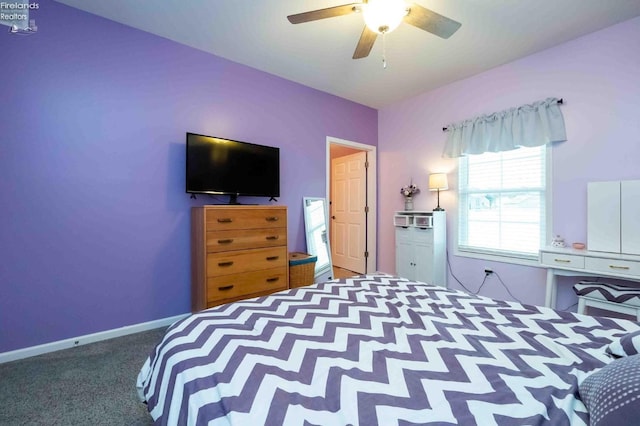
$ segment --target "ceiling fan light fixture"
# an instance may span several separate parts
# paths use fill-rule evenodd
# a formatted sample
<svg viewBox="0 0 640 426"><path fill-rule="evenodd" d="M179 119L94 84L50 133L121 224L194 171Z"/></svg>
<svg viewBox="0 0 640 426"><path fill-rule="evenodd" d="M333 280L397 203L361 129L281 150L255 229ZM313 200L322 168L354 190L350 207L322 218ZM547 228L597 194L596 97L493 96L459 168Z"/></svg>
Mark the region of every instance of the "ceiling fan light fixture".
<svg viewBox="0 0 640 426"><path fill-rule="evenodd" d="M399 26L407 12L407 6L403 0L369 0L362 5L364 21L368 28L373 31L380 34L385 33L389 33Z"/></svg>

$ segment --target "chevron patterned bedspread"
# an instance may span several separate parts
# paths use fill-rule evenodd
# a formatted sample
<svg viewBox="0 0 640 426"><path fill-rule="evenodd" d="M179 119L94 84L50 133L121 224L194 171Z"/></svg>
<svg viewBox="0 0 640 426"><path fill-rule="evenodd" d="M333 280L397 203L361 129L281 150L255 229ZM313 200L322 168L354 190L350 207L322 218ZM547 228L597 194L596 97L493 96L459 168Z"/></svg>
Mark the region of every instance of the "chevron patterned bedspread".
<svg viewBox="0 0 640 426"><path fill-rule="evenodd" d="M173 324L139 372L138 390L156 424L183 425L405 425L587 425L586 407L576 398L578 382L591 372L610 362L603 348L616 337L640 328L639 324L629 321L585 316L511 302L499 301L382 274L377 274L323 283L209 309Z"/></svg>

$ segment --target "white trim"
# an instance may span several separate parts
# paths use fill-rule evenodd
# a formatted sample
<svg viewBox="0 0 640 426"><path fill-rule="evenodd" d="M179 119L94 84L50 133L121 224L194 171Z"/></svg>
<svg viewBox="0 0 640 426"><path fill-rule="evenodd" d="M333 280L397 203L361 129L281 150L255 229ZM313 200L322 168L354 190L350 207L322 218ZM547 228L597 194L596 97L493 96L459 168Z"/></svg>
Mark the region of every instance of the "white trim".
<svg viewBox="0 0 640 426"><path fill-rule="evenodd" d="M191 314L182 314L176 316L132 325L90 334L25 348L7 352L0 353L0 364L22 359L56 351L114 338L167 326L190 315Z"/></svg>
<svg viewBox="0 0 640 426"><path fill-rule="evenodd" d="M522 257L484 253L484 252L460 250L458 249L457 244L453 251L455 256L463 257L486 260L505 263L536 267L540 267L538 258L534 259L530 259Z"/></svg>
<svg viewBox="0 0 640 426"><path fill-rule="evenodd" d="M367 188L367 198L369 207L369 211L367 223L368 234L367 249L369 253L366 266L367 273L372 273L376 271L377 265L377 147L375 146L333 137L327 135L326 140L326 199L330 201L331 163L330 149L332 144L339 145L362 150L368 152L369 171L370 171Z"/></svg>
<svg viewBox="0 0 640 426"><path fill-rule="evenodd" d="M369 151L374 151L375 153L376 148L375 146L361 143L334 137L328 136L327 135L326 140L328 145L332 143L353 148L358 149Z"/></svg>
<svg viewBox="0 0 640 426"><path fill-rule="evenodd" d="M552 198L553 190L553 172L552 153L554 144L548 144L545 151L546 153L546 187L545 213L546 215L546 234L547 240L543 242L543 247L550 243L554 237L555 233L553 225L552 204L553 196Z"/></svg>

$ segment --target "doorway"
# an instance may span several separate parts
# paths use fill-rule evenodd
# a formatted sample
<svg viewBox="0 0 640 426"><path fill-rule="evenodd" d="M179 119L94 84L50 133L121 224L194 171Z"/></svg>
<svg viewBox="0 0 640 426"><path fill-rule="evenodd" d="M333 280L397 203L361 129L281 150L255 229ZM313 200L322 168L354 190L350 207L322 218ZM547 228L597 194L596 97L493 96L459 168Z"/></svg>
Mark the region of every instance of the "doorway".
<svg viewBox="0 0 640 426"><path fill-rule="evenodd" d="M351 270L354 274L370 273L375 272L377 265L377 186L376 147L333 137L327 137L327 173L327 198L329 202L329 236L334 268L342 273L333 275L346 276Z"/></svg>

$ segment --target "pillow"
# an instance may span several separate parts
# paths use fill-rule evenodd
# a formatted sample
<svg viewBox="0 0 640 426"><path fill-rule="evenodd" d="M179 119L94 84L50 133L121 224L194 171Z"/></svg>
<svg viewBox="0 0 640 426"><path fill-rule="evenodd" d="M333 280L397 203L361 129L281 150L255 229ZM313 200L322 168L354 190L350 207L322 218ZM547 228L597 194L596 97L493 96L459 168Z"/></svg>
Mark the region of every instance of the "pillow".
<svg viewBox="0 0 640 426"><path fill-rule="evenodd" d="M639 354L640 352L640 330L627 334L616 340L608 345L606 352L616 357L621 357Z"/></svg>
<svg viewBox="0 0 640 426"><path fill-rule="evenodd" d="M588 410L590 418L589 426L608 425L625 426L638 425L638 413L640 413L640 355L633 355L628 357L617 359L586 378L579 386L579 395Z"/></svg>

